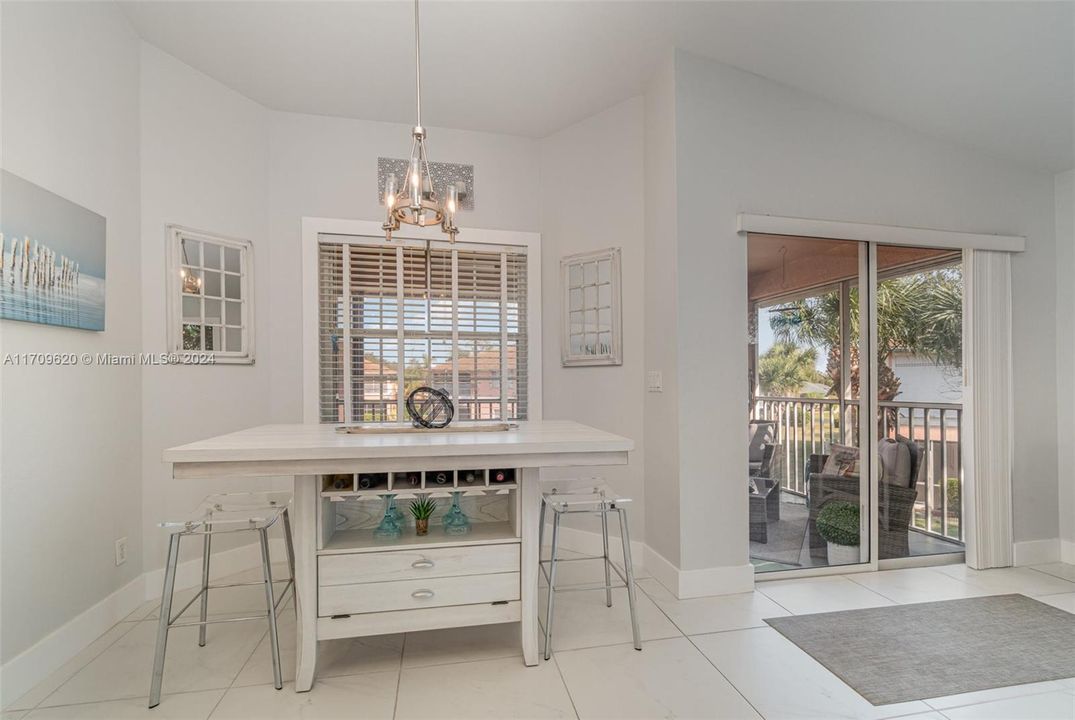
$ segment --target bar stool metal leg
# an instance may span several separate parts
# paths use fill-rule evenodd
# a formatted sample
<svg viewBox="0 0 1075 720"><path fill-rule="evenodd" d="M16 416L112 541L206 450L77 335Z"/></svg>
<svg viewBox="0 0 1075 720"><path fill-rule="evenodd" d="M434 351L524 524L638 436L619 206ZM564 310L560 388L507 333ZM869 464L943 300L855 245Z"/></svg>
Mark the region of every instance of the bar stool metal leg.
<svg viewBox="0 0 1075 720"><path fill-rule="evenodd" d="M204 647L206 643L208 595L210 569L211 525L207 524L204 529L203 542L203 559L201 593L200 604L200 616L199 639L198 643L200 647Z"/></svg>
<svg viewBox="0 0 1075 720"><path fill-rule="evenodd" d="M600 512L602 528L603 550L603 557L605 581L606 599L606 606L612 608L612 602L611 583L610 568L609 547L607 515L608 510L603 503L601 512Z"/></svg>
<svg viewBox="0 0 1075 720"><path fill-rule="evenodd" d="M554 510L550 564L548 595L545 629L545 645L544 658L547 662L551 656L551 636L554 608L558 537L561 515L562 514Z"/></svg>
<svg viewBox="0 0 1075 720"><path fill-rule="evenodd" d="M629 533L626 514L622 508L616 508L619 518L628 593L634 643L635 650L642 650L639 626L637 617L635 584L631 554Z"/></svg>
<svg viewBox="0 0 1075 720"><path fill-rule="evenodd" d="M297 619L297 603L295 595L295 567L294 550L289 515L286 507L282 513L283 526L285 538L285 545L290 574L293 610Z"/></svg>
<svg viewBox="0 0 1075 720"><path fill-rule="evenodd" d="M277 625L272 578L271 561L269 551L267 529L259 529L261 548L264 580L269 624L269 636L272 654L274 681L274 687L278 690L282 689L281 667Z"/></svg>
<svg viewBox="0 0 1075 720"><path fill-rule="evenodd" d="M166 562L155 652L148 708L159 706L168 633L169 629L176 570L178 561L179 544L181 533L177 532L170 536L168 555Z"/></svg>

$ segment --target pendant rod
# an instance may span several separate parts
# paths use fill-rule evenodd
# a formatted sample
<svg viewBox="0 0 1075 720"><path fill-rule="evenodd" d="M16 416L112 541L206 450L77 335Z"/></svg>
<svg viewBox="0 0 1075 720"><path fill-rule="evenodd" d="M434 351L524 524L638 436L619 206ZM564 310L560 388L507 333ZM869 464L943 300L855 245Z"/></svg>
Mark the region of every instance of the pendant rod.
<svg viewBox="0 0 1075 720"><path fill-rule="evenodd" d="M421 94L420 71L420 40L419 17L419 1L415 0L414 6L415 28L415 49L416 71L416 113L417 119L416 126L422 127L421 116Z"/></svg>

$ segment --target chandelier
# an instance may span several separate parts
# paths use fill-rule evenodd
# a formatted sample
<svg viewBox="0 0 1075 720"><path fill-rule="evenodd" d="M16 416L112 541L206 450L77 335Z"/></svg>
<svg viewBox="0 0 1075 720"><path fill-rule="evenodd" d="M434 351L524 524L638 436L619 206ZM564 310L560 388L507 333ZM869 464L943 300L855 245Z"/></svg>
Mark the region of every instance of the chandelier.
<svg viewBox="0 0 1075 720"><path fill-rule="evenodd" d="M382 226L387 241L391 240L393 232L399 230L401 224L429 227L439 224L453 243L459 231L455 224L455 216L459 203L458 188L450 183L445 190L445 198L440 198L433 187L425 145L426 133L421 121L420 38L418 0L414 1L416 89L416 123L412 130L412 147L406 175L402 187L398 187L396 175L389 175L386 179L383 198L385 209L385 220Z"/></svg>
<svg viewBox="0 0 1075 720"><path fill-rule="evenodd" d="M200 294L203 282L202 277L192 272L188 271L189 260L187 256L186 239L181 242L182 254L182 262L184 267L181 267L180 274L182 285L182 292L188 294Z"/></svg>

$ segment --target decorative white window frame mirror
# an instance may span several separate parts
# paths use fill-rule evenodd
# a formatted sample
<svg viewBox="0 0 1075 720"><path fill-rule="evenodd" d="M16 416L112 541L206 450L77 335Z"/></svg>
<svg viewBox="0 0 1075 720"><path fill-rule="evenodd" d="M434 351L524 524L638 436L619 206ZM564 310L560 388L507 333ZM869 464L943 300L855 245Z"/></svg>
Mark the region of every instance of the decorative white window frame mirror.
<svg viewBox="0 0 1075 720"><path fill-rule="evenodd" d="M561 359L563 367L582 366L622 365L621 248L609 248L603 250L566 256L561 259Z"/></svg>
<svg viewBox="0 0 1075 720"><path fill-rule="evenodd" d="M253 364L255 359L253 281L253 244L248 240L232 238L176 225L167 225L166 230L166 264L167 268L166 291L167 328L168 350L173 353L195 353L213 357L213 364ZM200 314L197 324L202 327L201 347L197 350L185 346L183 328L185 322L184 299L198 297ZM206 273L216 271L220 277L219 295L208 298L220 303L218 322L212 323L205 315L207 287L200 283L205 283ZM217 327L222 334L221 348L205 348L205 327ZM206 267L202 249L207 245L220 247L218 268ZM198 293L184 293L185 273L196 272L200 280ZM183 255L184 241L198 242L199 256L196 260ZM233 271L226 267L226 250L238 251L238 271ZM227 283L229 278L238 279L238 298L228 298ZM229 350L228 335L234 332L240 336L239 347ZM239 305L238 323L227 309L229 303Z"/></svg>

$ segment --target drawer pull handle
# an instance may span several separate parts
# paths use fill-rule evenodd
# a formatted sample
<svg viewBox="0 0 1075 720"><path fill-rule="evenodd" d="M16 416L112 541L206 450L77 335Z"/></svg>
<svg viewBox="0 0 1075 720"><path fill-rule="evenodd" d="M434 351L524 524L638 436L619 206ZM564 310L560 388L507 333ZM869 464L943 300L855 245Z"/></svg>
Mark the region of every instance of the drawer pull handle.
<svg viewBox="0 0 1075 720"><path fill-rule="evenodd" d="M434 591L426 589L421 590L417 590L412 593L412 597L416 599L428 599L434 597Z"/></svg>
<svg viewBox="0 0 1075 720"><path fill-rule="evenodd" d="M412 568L419 569L424 569L433 568L435 564L433 561L426 559L422 559L416 561L412 563Z"/></svg>

